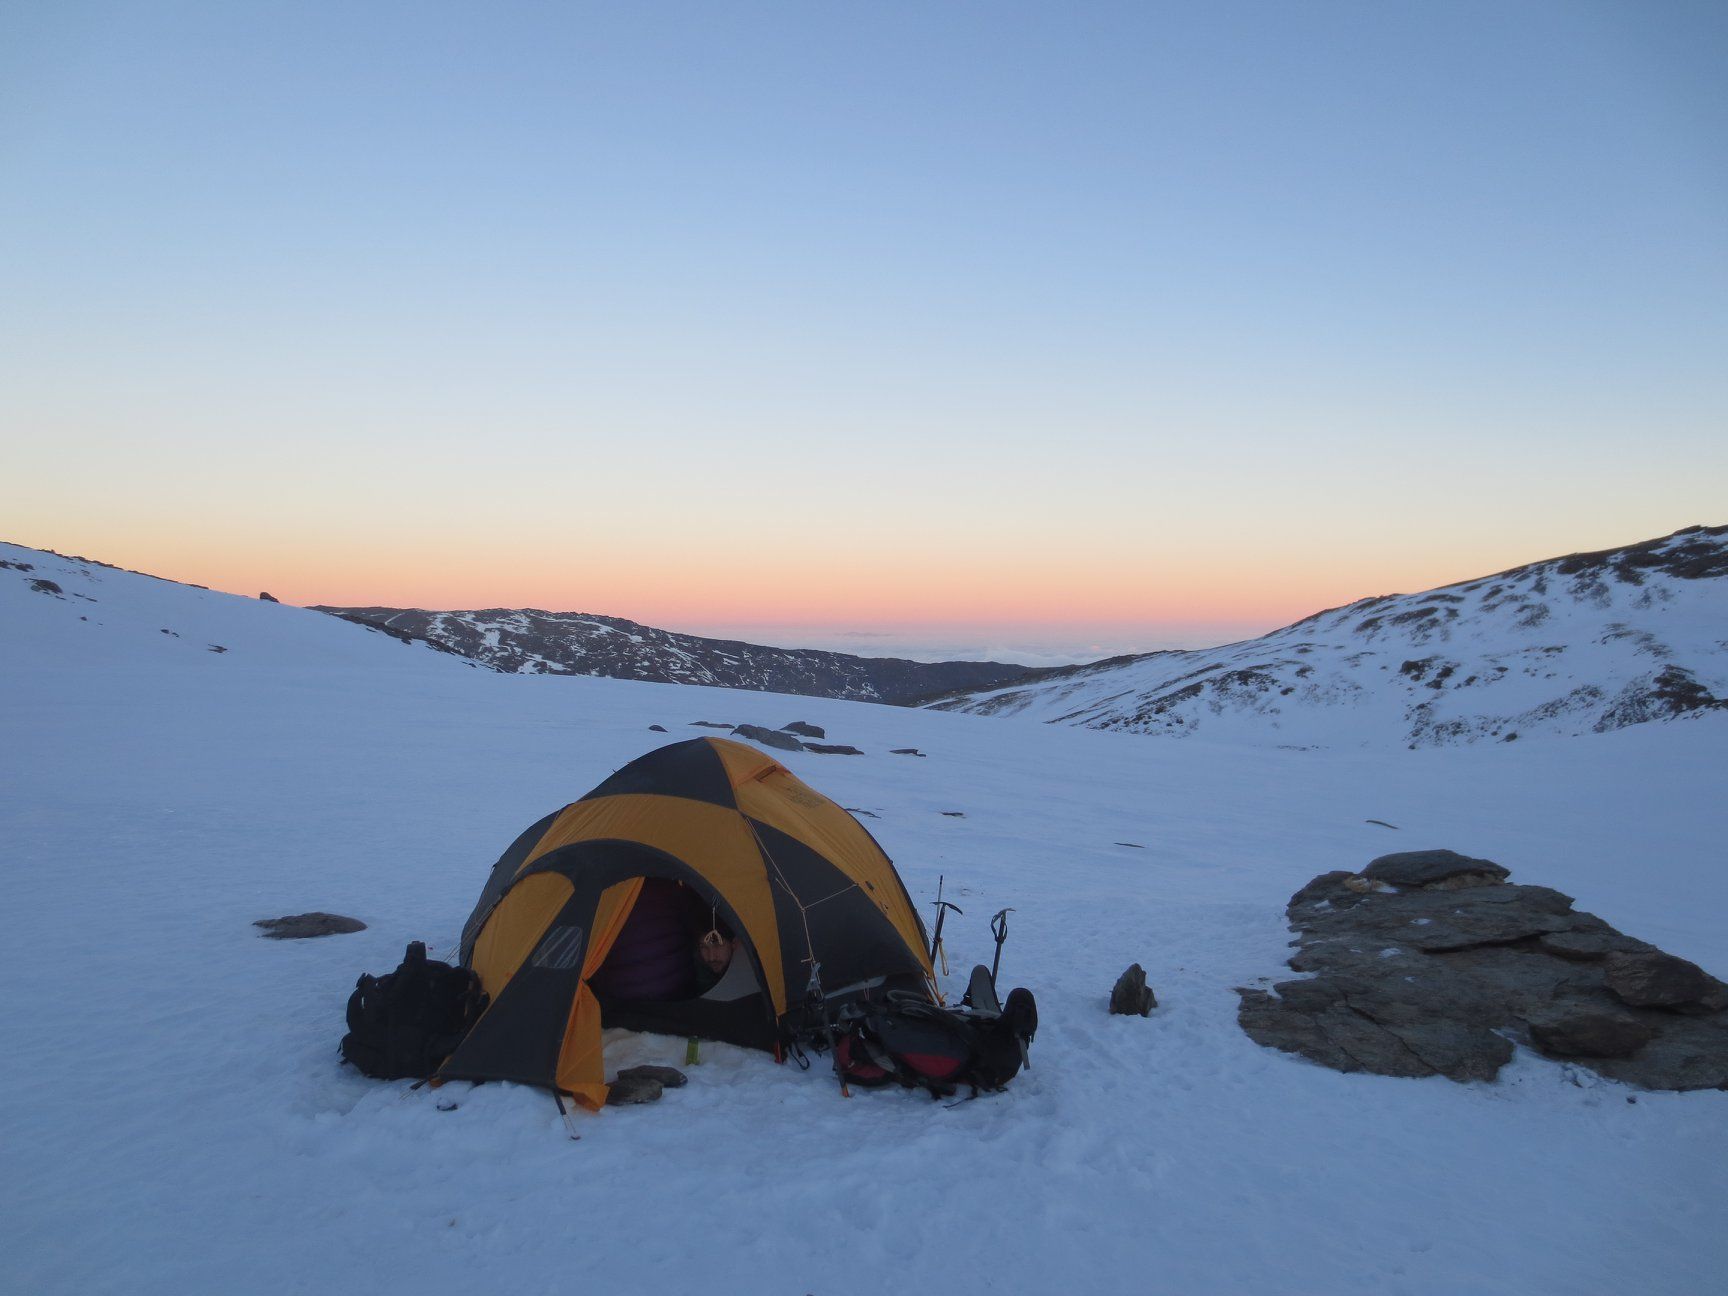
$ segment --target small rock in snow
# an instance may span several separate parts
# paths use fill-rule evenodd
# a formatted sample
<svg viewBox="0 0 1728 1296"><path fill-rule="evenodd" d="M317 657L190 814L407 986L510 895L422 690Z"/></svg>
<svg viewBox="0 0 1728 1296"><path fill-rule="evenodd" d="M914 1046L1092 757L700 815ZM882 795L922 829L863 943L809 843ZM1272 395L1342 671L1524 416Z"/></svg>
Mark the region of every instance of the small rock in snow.
<svg viewBox="0 0 1728 1296"><path fill-rule="evenodd" d="M1135 962L1118 979L1110 995L1109 1010L1111 1014L1148 1016L1153 1007L1157 1006L1153 991L1147 984L1143 968Z"/></svg>
<svg viewBox="0 0 1728 1296"><path fill-rule="evenodd" d="M658 1101L663 1095L664 1085L659 1081L648 1076L620 1073L610 1085L606 1102L607 1106L642 1104Z"/></svg>
<svg viewBox="0 0 1728 1296"><path fill-rule="evenodd" d="M320 911L256 921L254 925L265 929L264 936L274 939L300 939L356 932L366 929L366 924L354 918Z"/></svg>
<svg viewBox="0 0 1728 1296"><path fill-rule="evenodd" d="M683 1072L669 1066L646 1064L622 1069L618 1072L617 1080L640 1079L651 1080L666 1088L676 1088L686 1086L687 1077Z"/></svg>

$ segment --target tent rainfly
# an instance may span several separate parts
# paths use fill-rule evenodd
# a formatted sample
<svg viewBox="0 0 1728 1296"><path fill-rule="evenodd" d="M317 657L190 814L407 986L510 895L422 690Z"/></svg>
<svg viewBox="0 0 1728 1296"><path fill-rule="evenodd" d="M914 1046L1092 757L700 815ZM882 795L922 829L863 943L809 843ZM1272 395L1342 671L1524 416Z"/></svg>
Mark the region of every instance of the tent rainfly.
<svg viewBox="0 0 1728 1296"><path fill-rule="evenodd" d="M734 740L701 738L661 747L624 766L587 795L527 828L496 862L462 936L461 962L478 973L491 1005L438 1073L444 1079L507 1080L543 1086L596 1110L606 1102L603 1025L708 1038L772 1050L822 1024L825 1015L850 999L904 989L936 999L924 927L890 859L858 821L763 752ZM726 975L704 994L695 989L695 937L716 926L739 941Z"/></svg>

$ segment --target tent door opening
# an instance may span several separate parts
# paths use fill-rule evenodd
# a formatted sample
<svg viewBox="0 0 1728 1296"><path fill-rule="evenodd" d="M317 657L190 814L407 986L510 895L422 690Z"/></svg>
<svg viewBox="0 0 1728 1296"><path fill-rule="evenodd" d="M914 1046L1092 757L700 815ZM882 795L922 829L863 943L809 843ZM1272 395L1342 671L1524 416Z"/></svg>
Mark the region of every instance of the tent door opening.
<svg viewBox="0 0 1728 1296"><path fill-rule="evenodd" d="M772 1007L763 991L762 974L754 948L730 920L726 908L688 883L669 878L644 878L639 895L605 960L587 982L601 1005L603 1025L655 1033L694 1036L772 1050L778 1036ZM723 929L740 936L740 946L719 981L704 993L698 986L698 941L714 925L717 917Z"/></svg>

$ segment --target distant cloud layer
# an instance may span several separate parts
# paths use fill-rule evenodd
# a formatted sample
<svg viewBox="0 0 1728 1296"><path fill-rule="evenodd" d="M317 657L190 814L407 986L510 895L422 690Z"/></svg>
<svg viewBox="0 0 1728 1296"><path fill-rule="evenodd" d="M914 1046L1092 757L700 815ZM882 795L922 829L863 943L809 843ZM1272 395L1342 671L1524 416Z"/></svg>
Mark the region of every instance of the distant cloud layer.
<svg viewBox="0 0 1728 1296"><path fill-rule="evenodd" d="M968 660L1010 662L1036 667L1065 665L1168 649L1210 647L1257 635L1275 627L1270 625L1158 628L1148 627L1143 634L1097 639L1084 638L1055 627L1037 627L1014 633L998 627L968 635L963 630L933 633L912 628L898 631L836 630L830 627L786 625L683 625L670 628L690 633L791 648L812 648L877 657L893 656L928 662Z"/></svg>

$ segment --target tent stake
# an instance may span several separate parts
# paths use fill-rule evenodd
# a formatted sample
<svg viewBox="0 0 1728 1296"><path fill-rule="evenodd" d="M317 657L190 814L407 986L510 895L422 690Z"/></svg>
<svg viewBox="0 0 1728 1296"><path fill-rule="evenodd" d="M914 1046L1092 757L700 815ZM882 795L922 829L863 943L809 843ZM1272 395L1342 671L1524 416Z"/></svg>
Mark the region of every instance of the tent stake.
<svg viewBox="0 0 1728 1296"><path fill-rule="evenodd" d="M553 1094L554 1100L565 1126L570 1139L574 1141L580 1141L581 1135L577 1131L571 1114L564 1104L562 1097L555 1088Z"/></svg>

